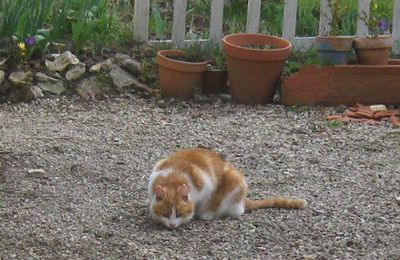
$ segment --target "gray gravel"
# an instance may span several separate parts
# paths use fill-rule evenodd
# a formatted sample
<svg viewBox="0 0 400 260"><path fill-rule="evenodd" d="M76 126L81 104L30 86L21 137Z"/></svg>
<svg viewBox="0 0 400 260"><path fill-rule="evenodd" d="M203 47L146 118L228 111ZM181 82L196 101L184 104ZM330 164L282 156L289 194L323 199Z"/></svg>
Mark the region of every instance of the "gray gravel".
<svg viewBox="0 0 400 260"><path fill-rule="evenodd" d="M251 107L233 104L216 99L184 103L132 95L91 103L81 102L73 98L45 99L30 104L0 105L0 259L48 258L53 259L156 258L175 259L201 258L312 259L400 259L400 128L394 128L387 122L377 127L360 124L338 125L324 120L332 110L328 108L287 108L277 105ZM152 222L147 213L146 189L148 173L157 160L179 149L200 145L210 147L222 153L243 171L249 183L251 197L258 198L275 195L305 197L310 205L303 210L264 209L247 214L238 219L224 219L216 221L195 221L177 230L170 231Z"/></svg>

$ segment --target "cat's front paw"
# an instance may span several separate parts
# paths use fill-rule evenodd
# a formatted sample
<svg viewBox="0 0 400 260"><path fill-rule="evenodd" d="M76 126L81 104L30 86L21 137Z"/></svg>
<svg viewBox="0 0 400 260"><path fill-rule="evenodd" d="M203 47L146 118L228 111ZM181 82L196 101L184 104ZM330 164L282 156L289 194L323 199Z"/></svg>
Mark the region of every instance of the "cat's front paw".
<svg viewBox="0 0 400 260"><path fill-rule="evenodd" d="M200 214L199 218L203 220L210 220L215 219L215 214L214 214L210 212L206 212L201 214Z"/></svg>

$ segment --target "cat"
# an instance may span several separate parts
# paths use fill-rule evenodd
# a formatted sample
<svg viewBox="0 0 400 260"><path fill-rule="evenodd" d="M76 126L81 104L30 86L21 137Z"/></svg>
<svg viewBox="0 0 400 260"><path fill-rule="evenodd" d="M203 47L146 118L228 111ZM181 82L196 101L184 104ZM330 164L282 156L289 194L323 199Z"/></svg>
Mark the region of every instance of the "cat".
<svg viewBox="0 0 400 260"><path fill-rule="evenodd" d="M275 197L261 200L252 200L247 197L247 185L244 176L231 163L227 161L219 154L210 150L202 148L194 148L179 151L174 154L168 159L163 159L156 163L149 178L148 187L148 194L150 202L150 214L156 221L160 222L170 229L173 229L187 223L194 218L198 218L204 220L210 220L222 217L232 217L237 218L245 212L261 208L275 207L293 209L299 209L307 206L307 201L303 199Z"/></svg>

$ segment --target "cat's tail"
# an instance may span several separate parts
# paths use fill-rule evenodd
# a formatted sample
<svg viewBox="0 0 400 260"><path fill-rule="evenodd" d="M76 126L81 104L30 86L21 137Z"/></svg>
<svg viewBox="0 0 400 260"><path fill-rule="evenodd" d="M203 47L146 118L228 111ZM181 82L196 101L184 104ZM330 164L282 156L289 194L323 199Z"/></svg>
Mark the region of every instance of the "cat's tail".
<svg viewBox="0 0 400 260"><path fill-rule="evenodd" d="M271 197L273 198L269 198L261 200L252 200L248 198L245 199L245 207L246 211L251 211L256 209L265 208L275 207L278 208L295 209L299 209L303 208L307 205L307 201L305 199L291 198L275 197Z"/></svg>

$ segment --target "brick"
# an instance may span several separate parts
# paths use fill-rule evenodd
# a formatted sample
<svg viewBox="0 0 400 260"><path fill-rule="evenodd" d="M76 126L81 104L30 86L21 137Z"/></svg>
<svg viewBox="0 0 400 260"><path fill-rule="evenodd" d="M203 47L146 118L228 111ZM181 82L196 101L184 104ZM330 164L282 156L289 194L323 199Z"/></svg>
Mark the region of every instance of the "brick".
<svg viewBox="0 0 400 260"><path fill-rule="evenodd" d="M393 126L398 127L400 126L400 121L398 117L393 115L394 116L390 116L390 119L389 117L391 123Z"/></svg>
<svg viewBox="0 0 400 260"><path fill-rule="evenodd" d="M372 65L368 66L354 65L332 66L305 66L300 71L284 80L281 87L281 100L284 105L318 105L333 106L344 105L351 106L357 103L361 103L365 105L381 104L386 105L400 105L400 62L395 62L391 61L393 65Z"/></svg>

